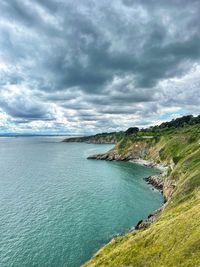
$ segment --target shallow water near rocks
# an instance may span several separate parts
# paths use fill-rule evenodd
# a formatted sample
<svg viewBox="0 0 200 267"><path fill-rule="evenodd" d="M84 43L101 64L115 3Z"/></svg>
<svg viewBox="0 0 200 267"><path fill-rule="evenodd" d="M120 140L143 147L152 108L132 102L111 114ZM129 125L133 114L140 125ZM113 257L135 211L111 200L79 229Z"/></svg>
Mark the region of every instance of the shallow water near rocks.
<svg viewBox="0 0 200 267"><path fill-rule="evenodd" d="M125 162L114 162L87 160L88 155L106 151L113 146L107 145L98 145L79 143L61 143L59 137L32 137L20 138L0 138L0 267L12 266L17 267L38 266L58 267L63 266L78 267L91 257L100 247L110 240L113 236L127 231L140 220L162 205L163 198L157 191L153 191L150 186L142 179L146 176L155 174L156 170Z"/></svg>

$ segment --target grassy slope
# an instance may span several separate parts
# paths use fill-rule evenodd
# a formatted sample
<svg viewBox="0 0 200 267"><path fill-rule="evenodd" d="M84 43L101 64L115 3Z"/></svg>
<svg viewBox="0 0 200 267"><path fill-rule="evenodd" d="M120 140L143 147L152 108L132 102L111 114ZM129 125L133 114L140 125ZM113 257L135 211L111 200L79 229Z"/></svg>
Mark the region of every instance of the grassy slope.
<svg viewBox="0 0 200 267"><path fill-rule="evenodd" d="M135 232L122 237L115 238L107 245L97 252L97 254L87 263L83 266L139 266L143 267L152 266L167 266L174 267L181 266L185 267L190 266L200 266L200 130L198 125L196 126L183 128L174 130L162 131L157 134L160 138L159 142L151 141L150 148L147 158L156 160L157 162L168 163L172 162L172 158L175 163L173 170L169 171L168 178L173 180L176 184L172 198L164 210L159 217L156 223L152 224L148 229ZM118 144L116 149L122 153L126 153L133 144L140 141L127 139L122 141L122 144Z"/></svg>
<svg viewBox="0 0 200 267"><path fill-rule="evenodd" d="M123 138L124 134L124 132L113 132L111 133L102 133L90 136L74 137L69 137L64 139L63 142L79 142L96 143L110 143L114 144L116 143Z"/></svg>

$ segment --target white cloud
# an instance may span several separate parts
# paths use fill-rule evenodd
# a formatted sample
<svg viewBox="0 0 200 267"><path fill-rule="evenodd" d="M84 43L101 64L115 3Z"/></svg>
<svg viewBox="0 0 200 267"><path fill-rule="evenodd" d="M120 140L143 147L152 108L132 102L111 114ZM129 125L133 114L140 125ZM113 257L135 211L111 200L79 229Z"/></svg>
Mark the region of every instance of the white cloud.
<svg viewBox="0 0 200 267"><path fill-rule="evenodd" d="M15 0L11 1L1 0L0 6L0 132L8 131L25 132L67 132L71 133L109 131L124 129L133 125L144 126L160 122L176 116L190 113L199 114L200 98L200 50L199 43L200 39L199 22L200 3L191 0L173 1L141 1L119 0L108 2L107 0L97 1L90 0L80 1L61 0L35 1L26 0L22 2Z"/></svg>

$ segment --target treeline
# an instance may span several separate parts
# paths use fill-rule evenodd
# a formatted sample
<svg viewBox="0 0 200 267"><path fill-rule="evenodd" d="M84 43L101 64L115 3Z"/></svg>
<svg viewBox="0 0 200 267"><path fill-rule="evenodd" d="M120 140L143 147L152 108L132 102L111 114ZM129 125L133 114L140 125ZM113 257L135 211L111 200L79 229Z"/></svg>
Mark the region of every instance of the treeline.
<svg viewBox="0 0 200 267"><path fill-rule="evenodd" d="M195 117L192 115L188 115L186 116L182 116L184 117L174 119L168 122L165 122L159 125L153 126L150 127L151 130L154 130L168 128L177 128L181 127L194 125L199 124L200 124L200 115L199 115Z"/></svg>
<svg viewBox="0 0 200 267"><path fill-rule="evenodd" d="M157 130L168 129L174 129L182 127L195 125L200 124L200 115L199 115L195 117L192 115L189 115L174 119L168 122L163 122L162 124L154 126L150 126L149 128L141 129L140 129L136 127L131 127L129 128L124 132L125 136L133 135L137 135L138 133L147 132L156 132Z"/></svg>
<svg viewBox="0 0 200 267"><path fill-rule="evenodd" d="M156 130L169 129L173 129L182 127L195 125L200 124L200 115L196 116L196 117L192 115L187 115L182 117L174 119L168 122L163 122L163 123L159 125L151 126L149 128L141 129L137 128L139 127L131 127L126 130L127 131L113 132L107 133L107 132L94 135L96 136L96 137L112 135L117 137L118 141L119 139L125 136L129 136L136 135L143 132L155 132Z"/></svg>
<svg viewBox="0 0 200 267"><path fill-rule="evenodd" d="M95 136L100 136L111 135L115 135L120 139L121 137L135 135L142 132L154 132L157 130L165 129L178 128L182 127L195 125L200 124L200 115L196 116L196 117L192 115L187 115L182 117L174 119L168 122L164 122L159 125L151 126L149 128L141 129L137 128L139 127L131 127L129 128L125 131L105 133L96 134Z"/></svg>
<svg viewBox="0 0 200 267"><path fill-rule="evenodd" d="M131 137L136 138L149 138L153 136L156 137L162 130L169 129L174 129L186 126L190 126L199 124L200 126L200 115L199 115L195 117L192 115L188 115L180 118L174 119L171 121L162 123L162 124L154 126L144 129L140 129L137 127L131 127L126 130L127 131L111 132L105 132L94 135L89 136L75 137L70 137L63 140L65 142L80 142L99 143L111 143L113 144L118 142L122 139Z"/></svg>

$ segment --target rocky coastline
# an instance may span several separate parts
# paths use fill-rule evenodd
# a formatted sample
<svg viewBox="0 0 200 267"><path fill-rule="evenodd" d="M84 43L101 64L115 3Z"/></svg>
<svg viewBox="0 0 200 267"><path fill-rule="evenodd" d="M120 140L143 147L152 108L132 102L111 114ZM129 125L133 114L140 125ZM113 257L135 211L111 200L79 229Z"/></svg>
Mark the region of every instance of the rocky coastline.
<svg viewBox="0 0 200 267"><path fill-rule="evenodd" d="M152 213L148 215L148 217L146 219L140 220L134 228L134 230L139 230L148 228L151 224L155 222L159 214L160 214L164 207L164 204L163 206Z"/></svg>
<svg viewBox="0 0 200 267"><path fill-rule="evenodd" d="M152 223L154 223L161 212L164 208L168 200L164 194L163 195L164 183L163 179L161 179L159 175L155 175L153 176L149 176L144 178L145 181L152 186L162 194L164 199L164 203L160 208L156 210L152 213L148 215L148 217L139 221L136 225L134 230L139 230L148 228Z"/></svg>
<svg viewBox="0 0 200 267"><path fill-rule="evenodd" d="M88 159L95 160L119 161L126 161L137 164L147 167L154 168L160 170L160 175L154 175L146 177L144 179L147 183L160 192L163 196L164 200L164 204L158 209L154 212L148 215L148 217L139 221L136 225L136 226L130 229L129 232L133 232L134 231L148 228L150 225L156 221L159 215L166 206L172 195L174 187L175 187L175 182L170 180L168 180L167 175L168 169L172 167L173 166L162 165L164 164L158 164L153 161L147 160L145 160L141 158L131 158L129 154L124 156L113 153L113 151L109 151L109 152L103 154L99 154L93 155L88 157Z"/></svg>
<svg viewBox="0 0 200 267"><path fill-rule="evenodd" d="M151 185L162 194L163 194L163 189L164 185L163 180L160 179L159 176L147 176L149 177L145 177L144 179L146 182L146 183Z"/></svg>

